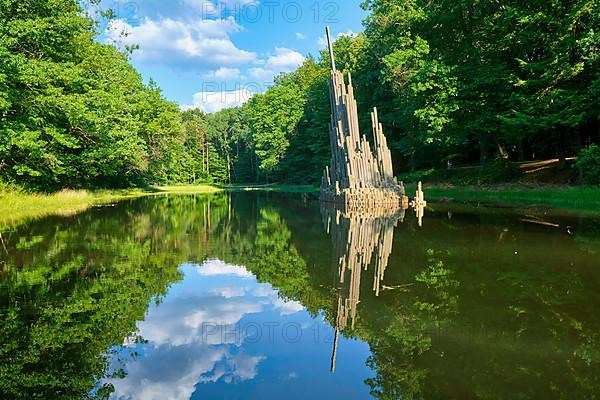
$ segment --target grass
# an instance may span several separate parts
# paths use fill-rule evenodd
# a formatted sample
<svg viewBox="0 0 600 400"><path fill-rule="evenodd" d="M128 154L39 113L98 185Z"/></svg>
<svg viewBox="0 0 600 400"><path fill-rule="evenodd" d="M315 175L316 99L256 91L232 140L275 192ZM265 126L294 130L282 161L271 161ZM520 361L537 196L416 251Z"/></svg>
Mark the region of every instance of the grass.
<svg viewBox="0 0 600 400"><path fill-rule="evenodd" d="M4 226L13 226L26 220L52 215L58 215L67 216L76 214L92 207L112 203L123 200L168 193L178 195L201 194L212 194L227 191L263 191L297 193L317 193L319 189L313 186L299 185L277 185L255 186L229 185L217 186L205 184L206 185L189 185L155 186L144 189L98 190L93 191L79 190L64 190L51 194L27 192L17 187L0 185L0 229Z"/></svg>
<svg viewBox="0 0 600 400"><path fill-rule="evenodd" d="M407 185L407 193L414 193L415 182L422 180L425 184L425 197L433 200L446 199L467 202L489 202L528 207L547 207L600 213L600 187L571 186L580 179L578 172L574 166L575 159L569 158L563 161L557 159L532 161L517 163L500 162L496 161L485 165L476 165L447 169L433 169L399 175L399 180L413 183Z"/></svg>
<svg viewBox="0 0 600 400"><path fill-rule="evenodd" d="M78 190L64 190L49 194L28 192L12 187L5 187L0 190L0 227L4 225L13 225L24 220L52 215L61 215L66 216L76 214L94 206L107 204L127 199L166 193L179 194L207 194L221 192L220 188L208 185L196 185L194 186L159 186L146 189L98 190L94 191Z"/></svg>
<svg viewBox="0 0 600 400"><path fill-rule="evenodd" d="M425 186L424 190L426 198L434 200L440 200L445 199L471 202L476 201L482 201L500 203L506 203L531 207L542 206L576 210L582 210L600 212L600 187L573 187L547 186L501 185L485 187L475 186L456 187L452 186ZM413 190L412 184L406 188L410 194Z"/></svg>
<svg viewBox="0 0 600 400"><path fill-rule="evenodd" d="M294 185L276 184L271 185L227 185L221 186L224 190L229 191L262 191L271 192L294 193L316 193L320 190L318 187L310 185Z"/></svg>

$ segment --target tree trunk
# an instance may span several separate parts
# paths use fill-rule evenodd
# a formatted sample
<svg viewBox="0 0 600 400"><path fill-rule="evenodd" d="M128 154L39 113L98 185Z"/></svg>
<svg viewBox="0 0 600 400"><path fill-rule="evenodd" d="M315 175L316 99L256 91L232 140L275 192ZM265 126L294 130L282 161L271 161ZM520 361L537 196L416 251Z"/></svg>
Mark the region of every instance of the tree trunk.
<svg viewBox="0 0 600 400"><path fill-rule="evenodd" d="M231 161L229 152L227 152L227 163L228 179L228 183L231 184Z"/></svg>
<svg viewBox="0 0 600 400"><path fill-rule="evenodd" d="M565 153L565 133L567 129L566 127L562 126L560 126L555 136L555 151L560 163L564 163L566 158Z"/></svg>
<svg viewBox="0 0 600 400"><path fill-rule="evenodd" d="M210 151L208 142L207 140L206 149L206 166L207 176L210 177L210 162L209 153Z"/></svg>

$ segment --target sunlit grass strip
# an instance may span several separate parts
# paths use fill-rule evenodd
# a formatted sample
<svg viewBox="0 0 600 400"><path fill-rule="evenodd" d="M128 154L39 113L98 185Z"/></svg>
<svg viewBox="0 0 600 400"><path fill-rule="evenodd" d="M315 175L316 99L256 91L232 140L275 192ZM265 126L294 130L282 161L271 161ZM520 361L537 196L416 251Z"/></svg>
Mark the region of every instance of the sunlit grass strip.
<svg viewBox="0 0 600 400"><path fill-rule="evenodd" d="M85 210L92 206L99 204L107 203L131 197L135 197L143 195L145 191L139 190L102 191L96 192L91 192L83 190L63 190L52 194L30 193L26 192L9 190L0 192L0 225L15 223L21 220L25 219L42 217L48 215L72 215Z"/></svg>
<svg viewBox="0 0 600 400"><path fill-rule="evenodd" d="M223 190L222 188L215 186L206 184L204 185L185 185L163 186L153 186L152 188L156 190L159 193L186 194L210 194L222 192Z"/></svg>
<svg viewBox="0 0 600 400"><path fill-rule="evenodd" d="M282 185L278 184L276 185L228 185L220 186L224 189L228 191L244 191L248 192L255 191L271 192L290 193L318 193L320 189L318 187L310 185Z"/></svg>
<svg viewBox="0 0 600 400"><path fill-rule="evenodd" d="M0 191L0 225L13 225L27 219L38 218L50 215L59 215L66 216L76 214L94 206L116 202L122 200L165 193L178 194L209 194L221 192L223 190L209 185L196 185L194 186L164 186L145 189L99 190L95 191L77 190L64 190L50 194L25 192L16 188L6 188Z"/></svg>
<svg viewBox="0 0 600 400"><path fill-rule="evenodd" d="M15 191L6 191L0 192L0 224L4 224L9 223L23 219L52 214L68 215L76 213L88 208L93 201L93 197L89 192L83 191L66 190L49 195L28 193Z"/></svg>

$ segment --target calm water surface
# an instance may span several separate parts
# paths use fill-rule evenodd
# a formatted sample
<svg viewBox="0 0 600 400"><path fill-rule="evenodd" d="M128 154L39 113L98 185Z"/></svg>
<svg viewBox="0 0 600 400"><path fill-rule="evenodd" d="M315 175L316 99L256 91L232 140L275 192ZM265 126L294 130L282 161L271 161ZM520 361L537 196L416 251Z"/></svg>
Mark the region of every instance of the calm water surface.
<svg viewBox="0 0 600 400"><path fill-rule="evenodd" d="M96 398L125 399L303 399L307 398L382 399L592 399L600 396L600 218L585 216L431 203L420 226L414 212L369 215L322 208L311 196L259 193L202 196L168 196L130 201L68 217L52 217L11 227L0 225L0 399L65 399Z"/></svg>

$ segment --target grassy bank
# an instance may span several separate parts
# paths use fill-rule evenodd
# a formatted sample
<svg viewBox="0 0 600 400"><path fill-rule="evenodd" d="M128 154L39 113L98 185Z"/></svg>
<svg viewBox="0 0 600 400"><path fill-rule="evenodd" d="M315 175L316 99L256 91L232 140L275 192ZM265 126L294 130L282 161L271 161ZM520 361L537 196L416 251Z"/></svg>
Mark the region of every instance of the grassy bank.
<svg viewBox="0 0 600 400"><path fill-rule="evenodd" d="M209 194L218 193L224 191L224 189L220 187L206 184L200 185L187 185L165 186L154 186L151 188L152 192L148 194L162 193L179 194Z"/></svg>
<svg viewBox="0 0 600 400"><path fill-rule="evenodd" d="M478 201L523 205L530 207L542 206L578 210L600 211L600 187L550 187L504 186L492 186L488 187L468 186L463 187L443 186L431 186L425 185L425 194L427 199L434 200L451 200L472 202ZM413 185L407 185L407 190L410 195L414 189Z"/></svg>
<svg viewBox="0 0 600 400"><path fill-rule="evenodd" d="M30 193L14 188L4 188L0 190L0 225L12 225L27 219L53 215L72 215L94 206L108 204L126 199L167 193L174 194L207 194L225 191L261 191L295 193L318 193L319 189L315 186L297 185L281 185L251 186L229 185L220 186L202 185L188 185L186 186L161 186L144 189L102 190L95 191L73 190L65 190L51 194ZM600 187L572 187L554 186L546 187L521 185L471 186L431 185L425 184L425 195L428 200L446 200L450 201L504 203L510 205L532 207L547 207L600 212ZM407 194L412 197L417 185L406 184Z"/></svg>
<svg viewBox="0 0 600 400"><path fill-rule="evenodd" d="M318 193L320 189L318 187L310 185L296 185L276 184L271 185L225 185L220 187L227 191L265 191L270 192L293 193Z"/></svg>
<svg viewBox="0 0 600 400"><path fill-rule="evenodd" d="M50 215L72 215L83 211L91 207L115 202L127 199L166 193L180 194L213 193L221 191L218 187L206 185L198 185L196 186L164 186L145 189L101 190L92 191L80 190L63 190L52 194L32 193L13 188L3 188L0 192L0 225L10 225L22 220Z"/></svg>

